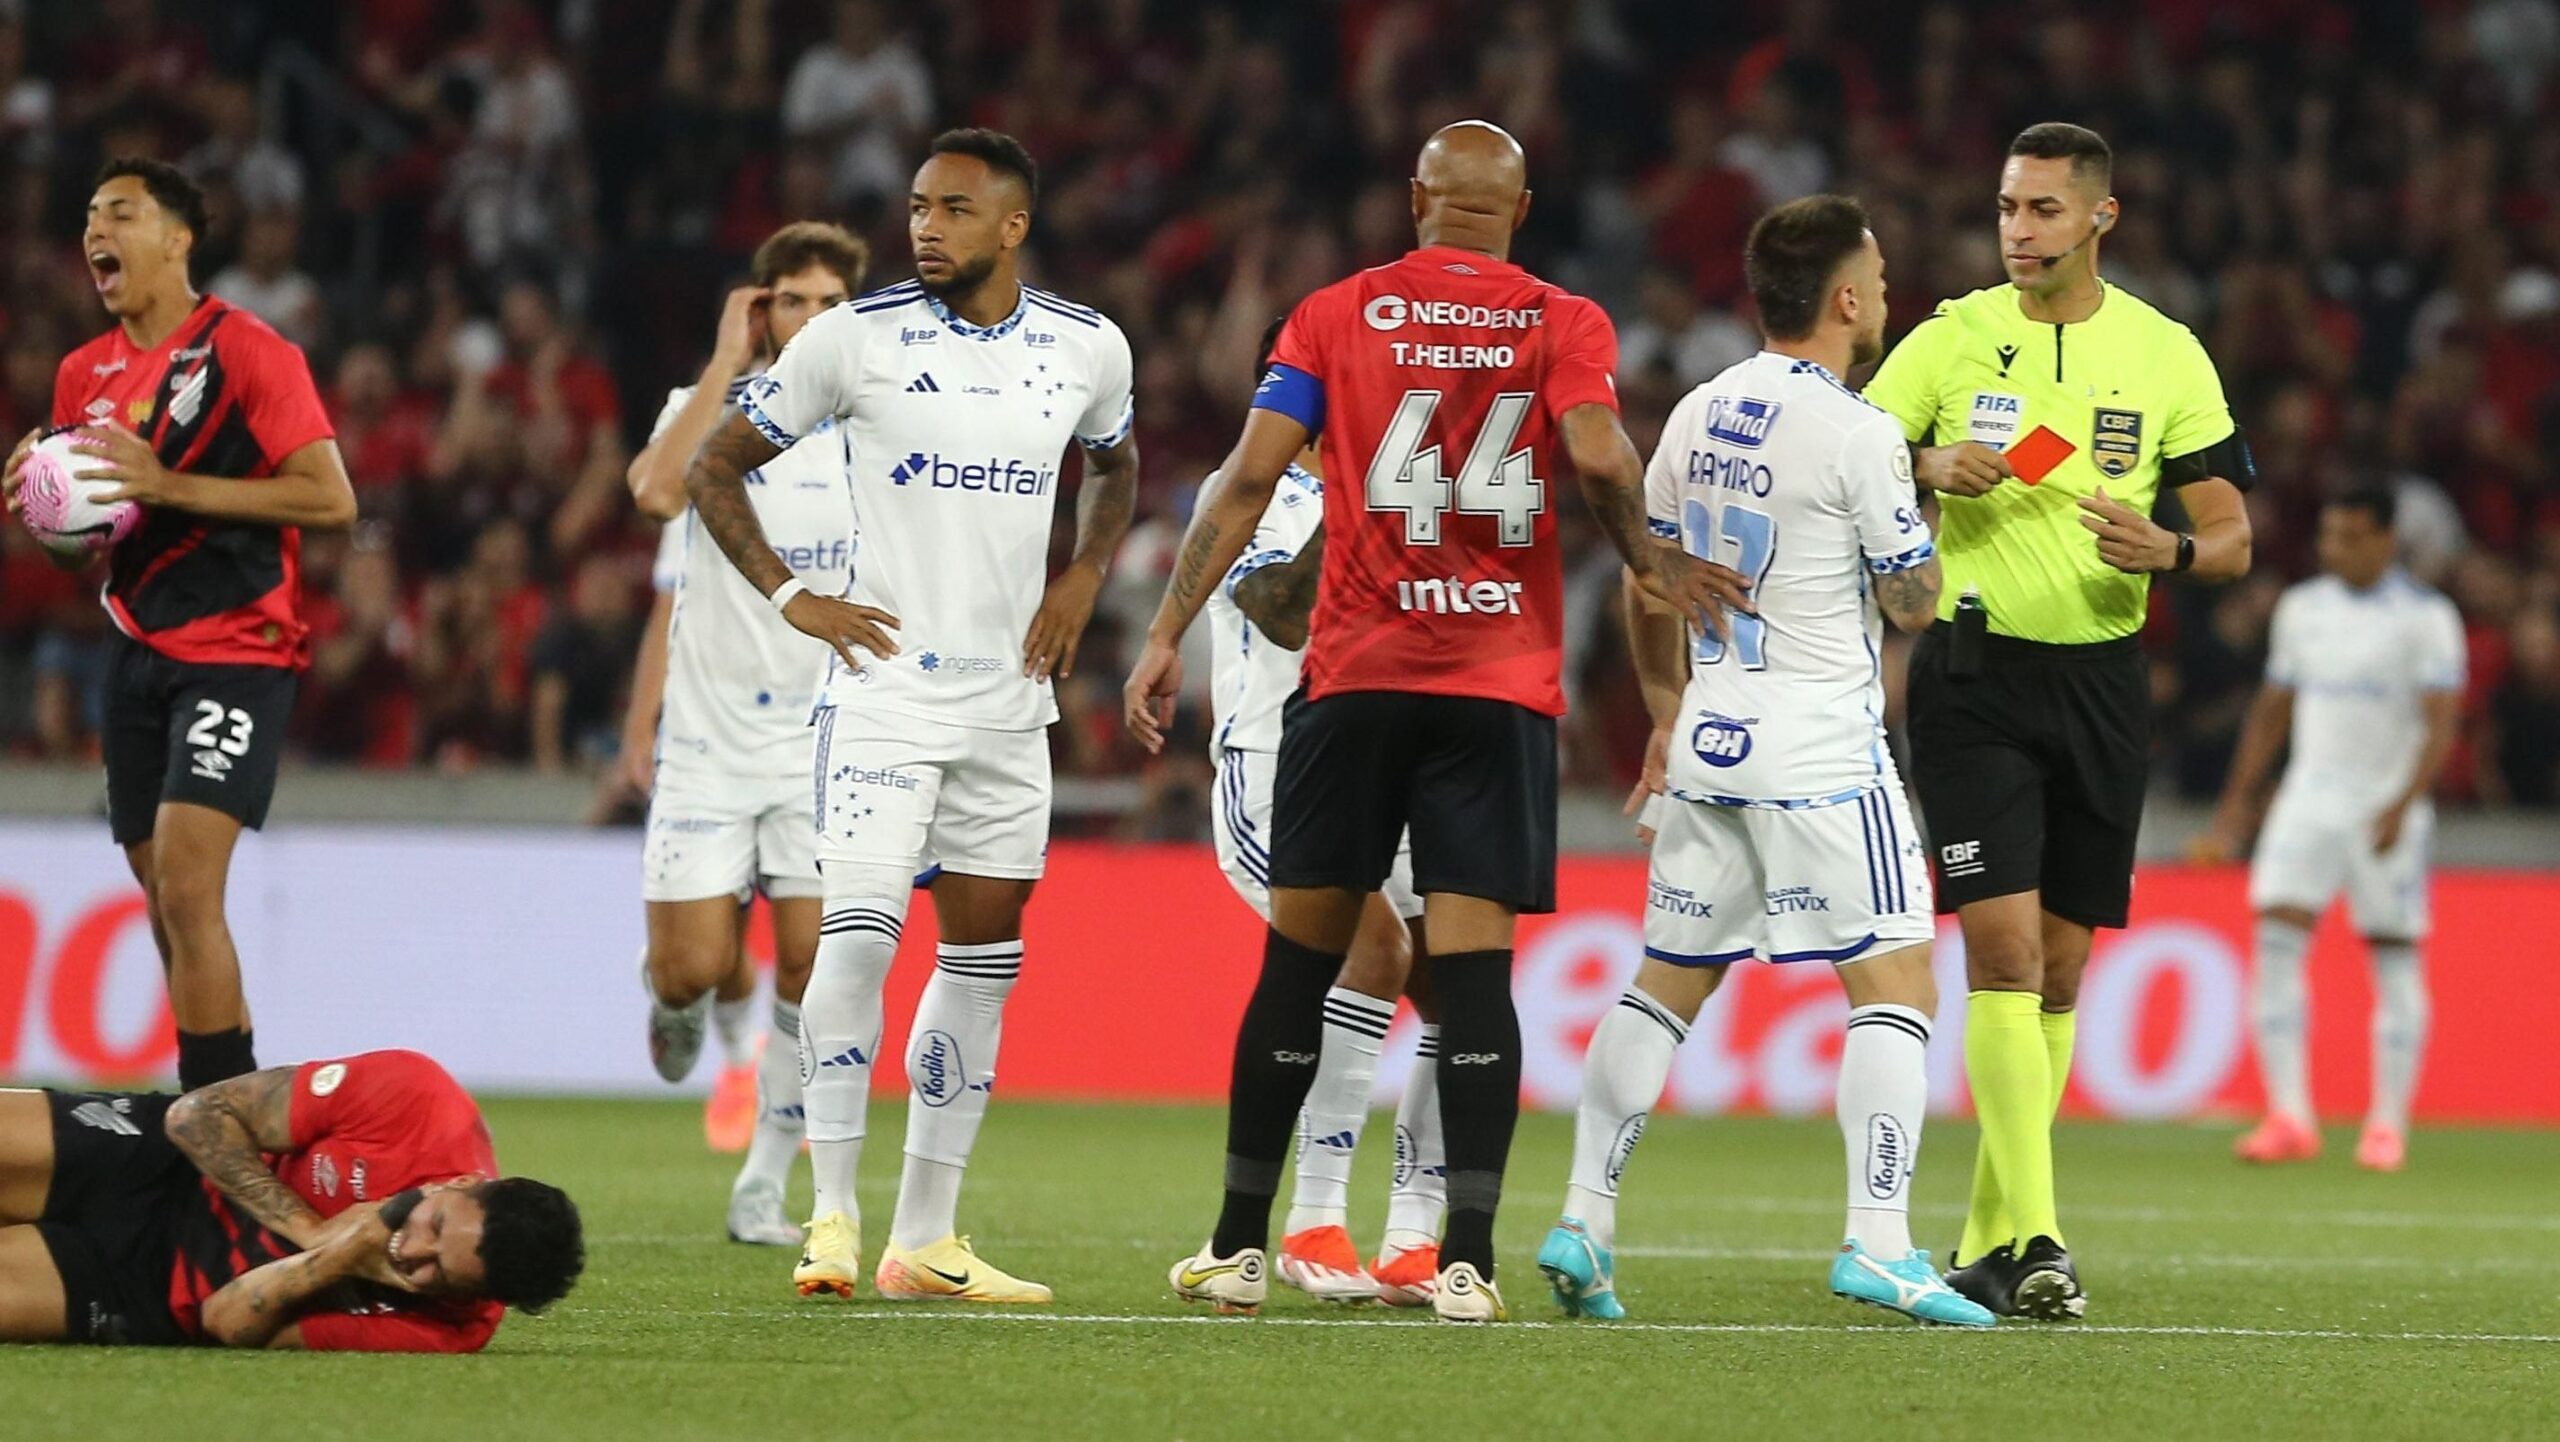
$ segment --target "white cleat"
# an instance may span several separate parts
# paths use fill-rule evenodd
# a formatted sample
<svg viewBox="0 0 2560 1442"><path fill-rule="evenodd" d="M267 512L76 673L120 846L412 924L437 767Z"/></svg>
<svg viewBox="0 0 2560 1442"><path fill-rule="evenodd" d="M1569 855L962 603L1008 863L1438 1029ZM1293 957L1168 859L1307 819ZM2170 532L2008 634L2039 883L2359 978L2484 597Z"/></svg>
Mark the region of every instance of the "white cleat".
<svg viewBox="0 0 2560 1442"><path fill-rule="evenodd" d="M649 972L645 947L641 956L641 980L650 1005L647 1040L651 1063L662 1079L670 1083L682 1082L695 1067L705 1043L713 997L706 991L691 1007L672 1008L660 1000Z"/></svg>
<svg viewBox="0 0 2560 1442"><path fill-rule="evenodd" d="M1482 1323L1508 1321L1507 1309L1494 1283L1482 1277L1470 1263L1459 1262L1445 1267L1439 1275L1433 1302L1434 1313L1440 1321L1455 1323Z"/></svg>
<svg viewBox="0 0 2560 1442"><path fill-rule="evenodd" d="M741 1182L733 1189L728 1208L726 1226L728 1238L734 1242L771 1247L799 1247L804 1241L803 1230L786 1217L782 1187L769 1181Z"/></svg>
<svg viewBox="0 0 2560 1442"><path fill-rule="evenodd" d="M1268 1296L1269 1281L1265 1253L1261 1248L1246 1248L1227 1258L1216 1257L1206 1242L1198 1253L1175 1264L1168 1275L1172 1290L1181 1300L1212 1302L1220 1315L1255 1315Z"/></svg>

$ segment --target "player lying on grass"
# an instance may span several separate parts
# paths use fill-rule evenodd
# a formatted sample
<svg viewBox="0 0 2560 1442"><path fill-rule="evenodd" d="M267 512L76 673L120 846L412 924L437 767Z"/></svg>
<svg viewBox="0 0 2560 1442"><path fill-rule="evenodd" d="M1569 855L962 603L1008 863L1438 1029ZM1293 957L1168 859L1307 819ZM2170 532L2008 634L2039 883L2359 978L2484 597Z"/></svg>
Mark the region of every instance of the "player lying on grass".
<svg viewBox="0 0 2560 1442"><path fill-rule="evenodd" d="M249 1073L183 1096L0 1090L0 1340L293 1348L396 1352L470 1352L486 1346L507 1306L535 1314L568 1293L585 1263L579 1213L563 1192L527 1177L499 1178L488 1131L473 1101L437 1063L415 1052L386 1051Z"/></svg>

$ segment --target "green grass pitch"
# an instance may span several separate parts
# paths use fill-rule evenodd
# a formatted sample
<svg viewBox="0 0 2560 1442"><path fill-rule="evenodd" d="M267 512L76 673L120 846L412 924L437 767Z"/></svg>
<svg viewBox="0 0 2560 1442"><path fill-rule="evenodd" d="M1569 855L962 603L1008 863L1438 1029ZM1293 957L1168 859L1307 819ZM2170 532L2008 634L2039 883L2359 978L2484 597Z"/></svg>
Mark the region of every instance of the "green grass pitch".
<svg viewBox="0 0 2560 1442"><path fill-rule="evenodd" d="M1463 1330L1376 1309L1329 1309L1277 1288L1262 1320L1202 1320L1166 1295L1164 1271L1211 1223L1222 1120L1212 1109L1000 1104L990 1117L962 1214L991 1260L1054 1285L1062 1301L1048 1313L961 1311L797 1301L788 1284L789 1255L727 1244L717 1233L731 1162L704 1152L693 1106L501 1100L488 1108L507 1165L563 1183L583 1204L591 1246L586 1282L551 1318L510 1320L488 1354L453 1360L0 1347L0 1437L29 1442L123 1439L457 1439L1158 1438L1861 1437L2560 1437L2560 1288L2553 1285L2560 1133L2421 1132L2407 1174L2370 1177L2347 1163L2343 1135L2314 1166L2255 1172L2230 1161L2225 1128L2068 1126L2059 1139L2064 1215L2093 1300L2086 1325L2007 1324L1989 1335L1923 1328L1830 1298L1823 1282L1842 1192L1837 1136L1829 1120L1657 1120L1629 1171L1619 1268L1630 1324L1558 1324L1531 1257L1560 1200L1571 1119L1528 1117L1512 1164L1501 1267L1514 1325ZM1952 1242L1974 1142L1970 1126L1941 1122L1927 1137L1916 1220L1926 1245ZM864 1170L871 1256L884 1238L903 1117L878 1107ZM1362 1157L1354 1233L1369 1246L1383 1217L1383 1125Z"/></svg>

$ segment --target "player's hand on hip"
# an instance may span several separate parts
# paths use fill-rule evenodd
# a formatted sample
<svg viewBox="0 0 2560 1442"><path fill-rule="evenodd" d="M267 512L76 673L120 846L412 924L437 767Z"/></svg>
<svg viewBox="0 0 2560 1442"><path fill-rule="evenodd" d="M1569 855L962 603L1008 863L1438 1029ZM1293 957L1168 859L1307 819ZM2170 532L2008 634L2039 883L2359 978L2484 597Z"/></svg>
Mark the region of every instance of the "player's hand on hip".
<svg viewBox="0 0 2560 1442"><path fill-rule="evenodd" d="M1151 755L1162 752L1166 729L1170 727L1183 677L1182 663L1176 645L1150 637L1124 688L1124 722L1131 733Z"/></svg>
<svg viewBox="0 0 2560 1442"><path fill-rule="evenodd" d="M1024 641L1024 674L1036 680L1070 677L1082 634L1091 620L1102 583L1101 575L1087 566L1071 566L1050 582Z"/></svg>
<svg viewBox="0 0 2560 1442"><path fill-rule="evenodd" d="M897 617L878 609L806 592L790 599L782 614L798 630L828 643L852 670L864 670L865 662L856 653L857 646L881 659L897 655L899 650L888 634L901 624Z"/></svg>
<svg viewBox="0 0 2560 1442"><path fill-rule="evenodd" d="M99 463L91 472L103 472L116 482L116 489L98 494L93 499L100 504L127 499L146 505L170 505L179 502L173 473L164 468L150 446L131 430L115 423L100 423L80 427L81 447L98 457Z"/></svg>
<svg viewBox="0 0 2560 1442"><path fill-rule="evenodd" d="M1926 488L1958 496L1980 496L1994 489L2003 480L2016 475L2003 453L1978 443L1966 442L1953 445L1924 448L1917 452L1914 470L1919 483Z"/></svg>
<svg viewBox="0 0 2560 1442"><path fill-rule="evenodd" d="M1727 638L1726 611L1733 609L1753 611L1749 579L1729 567L1700 559L1674 547L1663 545L1651 547L1651 563L1640 578L1641 587L1655 600L1674 610L1701 632Z"/></svg>
<svg viewBox="0 0 2560 1442"><path fill-rule="evenodd" d="M19 492L22 480L21 468L42 433L40 427L32 429L18 441L8 458L4 475L0 473L0 494L5 496L6 509L11 514L17 514L21 509Z"/></svg>
<svg viewBox="0 0 2560 1442"><path fill-rule="evenodd" d="M2101 559L2116 570L2132 575L2168 571L2176 565L2178 547L2176 535L2112 498L2100 487L2095 495L2079 500L2081 524L2095 536Z"/></svg>
<svg viewBox="0 0 2560 1442"><path fill-rule="evenodd" d="M715 341L714 357L733 373L744 369L756 357L767 328L765 307L773 292L767 287L750 285L733 288L725 299Z"/></svg>

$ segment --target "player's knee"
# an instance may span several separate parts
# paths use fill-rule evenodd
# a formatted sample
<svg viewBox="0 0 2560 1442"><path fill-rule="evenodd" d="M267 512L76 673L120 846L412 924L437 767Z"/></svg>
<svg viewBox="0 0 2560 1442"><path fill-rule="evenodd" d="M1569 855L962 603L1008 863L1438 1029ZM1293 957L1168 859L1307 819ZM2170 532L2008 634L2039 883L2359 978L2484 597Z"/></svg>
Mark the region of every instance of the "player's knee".
<svg viewBox="0 0 2560 1442"><path fill-rule="evenodd" d="M777 958L773 974L775 996L782 1001L797 1004L804 996L813 968L813 958Z"/></svg>
<svg viewBox="0 0 2560 1442"><path fill-rule="evenodd" d="M1641 964L1633 984L1635 988L1673 1014L1684 1024L1692 1023L1708 998L1717 990L1729 968L1722 966L1679 966L1649 958Z"/></svg>
<svg viewBox="0 0 2560 1442"><path fill-rule="evenodd" d="M179 864L180 858L163 856L146 894L154 915L163 929L174 938L188 938L224 924L224 879L208 871Z"/></svg>
<svg viewBox="0 0 2560 1442"><path fill-rule="evenodd" d="M674 1007L687 1006L715 987L730 969L735 949L696 938L662 938L653 940L648 951L648 967L653 988L661 1002Z"/></svg>
<svg viewBox="0 0 2560 1442"><path fill-rule="evenodd" d="M2030 931L1998 931L1979 936L1968 934L1966 957L1969 983L1977 990L2043 991L2045 980L2045 960L2040 938Z"/></svg>

